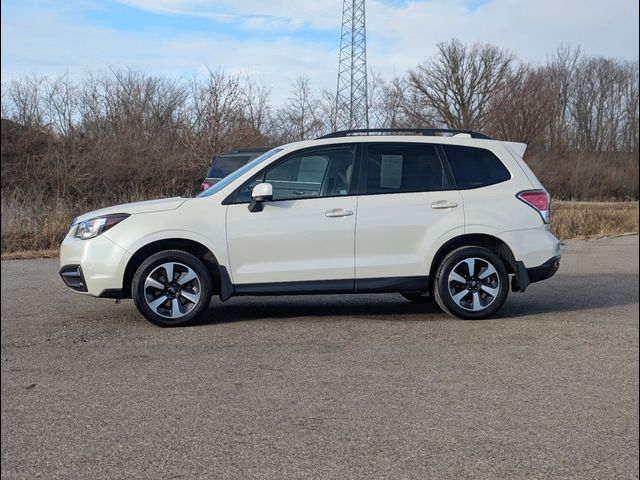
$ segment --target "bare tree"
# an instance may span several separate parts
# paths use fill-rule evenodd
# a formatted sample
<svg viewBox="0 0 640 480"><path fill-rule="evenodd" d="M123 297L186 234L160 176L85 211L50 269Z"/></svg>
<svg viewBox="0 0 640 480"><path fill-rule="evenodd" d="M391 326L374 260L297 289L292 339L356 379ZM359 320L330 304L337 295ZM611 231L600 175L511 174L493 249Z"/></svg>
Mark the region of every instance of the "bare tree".
<svg viewBox="0 0 640 480"><path fill-rule="evenodd" d="M572 92L569 109L575 128L575 136L576 146L579 150L599 152L608 151L616 151L623 145L624 129L623 123L627 117L628 107L626 103L630 83L634 81L627 73L631 71L625 63L609 59L597 58L584 58L579 64L574 77Z"/></svg>
<svg viewBox="0 0 640 480"><path fill-rule="evenodd" d="M13 113L12 118L21 125L28 127L41 128L45 126L45 118L42 109L43 86L46 81L45 77L28 76L21 79L11 81L6 89L8 100L11 104Z"/></svg>
<svg viewBox="0 0 640 480"><path fill-rule="evenodd" d="M438 52L432 59L420 65L409 73L409 81L418 101L435 112L437 121L450 128L474 129L478 130L484 128L486 121L490 103L505 87L515 58L514 54L488 44L476 44L468 46L457 40L437 44Z"/></svg>
<svg viewBox="0 0 640 480"><path fill-rule="evenodd" d="M572 137L568 121L569 117L569 108L576 69L582 55L580 47L562 44L554 53L545 68L546 76L546 88L552 96L553 102L551 106L550 119L546 133L549 149L553 151L564 151L569 148Z"/></svg>
<svg viewBox="0 0 640 480"><path fill-rule="evenodd" d="M323 89L320 93L319 106L319 119L322 125L321 130L322 134L333 132L337 130L337 113L336 115L337 108L336 91L334 90Z"/></svg>
<svg viewBox="0 0 640 480"><path fill-rule="evenodd" d="M628 80L626 88L625 103L625 123L623 131L623 150L629 152L633 152L637 154L639 151L639 131L640 117L639 113L640 101L640 89L639 62L637 58L636 60L627 64L626 69L626 73Z"/></svg>
<svg viewBox="0 0 640 480"><path fill-rule="evenodd" d="M192 82L192 104L193 116L191 128L195 138L198 151L218 152L238 143L235 137L238 133L238 128L244 121L244 108L245 99L242 92L241 79L238 75L231 75L221 70L213 71L209 70L207 78L204 83L196 81Z"/></svg>
<svg viewBox="0 0 640 480"><path fill-rule="evenodd" d="M244 78L243 89L244 107L246 120L249 124L252 132L255 136L261 137L265 135L270 126L271 118L270 92L268 88L256 82L248 76Z"/></svg>
<svg viewBox="0 0 640 480"><path fill-rule="evenodd" d="M312 91L309 77L305 76L299 76L292 83L292 89L291 94L286 103L277 113L277 122L279 134L283 141L296 141L316 137L322 132L323 124L319 117L318 104L317 100Z"/></svg>
<svg viewBox="0 0 640 480"><path fill-rule="evenodd" d="M523 66L511 72L507 80L505 88L492 100L488 116L488 130L498 138L526 143L533 149L543 149L545 130L550 120L553 101L552 93L547 87L545 69Z"/></svg>

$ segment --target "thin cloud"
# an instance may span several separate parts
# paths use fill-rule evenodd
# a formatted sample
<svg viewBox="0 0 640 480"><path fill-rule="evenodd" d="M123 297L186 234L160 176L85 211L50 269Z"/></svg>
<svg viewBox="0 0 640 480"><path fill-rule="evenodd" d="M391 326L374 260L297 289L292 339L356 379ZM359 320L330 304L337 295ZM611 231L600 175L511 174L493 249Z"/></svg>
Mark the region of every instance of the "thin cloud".
<svg viewBox="0 0 640 480"><path fill-rule="evenodd" d="M76 75L110 66L128 66L178 77L189 77L204 72L206 66L249 74L270 86L275 102L286 98L291 80L301 74L309 75L316 87L334 89L342 1L247 0L243 2L192 0L121 0L117 3L95 3L78 0L63 3L25 0L19 3L3 4L2 27L2 76L8 78L26 74L56 74L66 72ZM606 7L594 0L538 0L534 2L519 0L441 0L392 2L377 0L367 2L368 65L386 77L405 72L433 54L437 42L455 38L468 42L487 42L512 50L526 61L541 61L561 43L581 44L585 53L624 58L636 58L638 54L638 3L630 0L609 0ZM138 29L135 24L95 22L103 10L115 4L126 5L140 16L166 15L179 20L170 35L162 29ZM199 19L197 29L189 27L195 17Z"/></svg>

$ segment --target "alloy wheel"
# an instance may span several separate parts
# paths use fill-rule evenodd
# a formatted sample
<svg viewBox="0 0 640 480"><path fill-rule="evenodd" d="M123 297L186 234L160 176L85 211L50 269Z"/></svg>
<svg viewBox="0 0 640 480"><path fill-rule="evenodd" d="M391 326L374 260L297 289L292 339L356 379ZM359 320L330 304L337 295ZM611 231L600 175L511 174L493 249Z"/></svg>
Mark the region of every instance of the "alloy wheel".
<svg viewBox="0 0 640 480"><path fill-rule="evenodd" d="M200 300L202 288L200 279L195 271L190 267L182 263L174 262L166 262L154 268L144 281L144 296L147 304L153 312L163 317L171 319L179 319L193 310Z"/></svg>
<svg viewBox="0 0 640 480"><path fill-rule="evenodd" d="M465 310L477 312L488 308L496 299L500 290L500 278L494 265L485 259L477 257L469 257L457 263L450 272L447 283L450 296L457 306Z"/></svg>

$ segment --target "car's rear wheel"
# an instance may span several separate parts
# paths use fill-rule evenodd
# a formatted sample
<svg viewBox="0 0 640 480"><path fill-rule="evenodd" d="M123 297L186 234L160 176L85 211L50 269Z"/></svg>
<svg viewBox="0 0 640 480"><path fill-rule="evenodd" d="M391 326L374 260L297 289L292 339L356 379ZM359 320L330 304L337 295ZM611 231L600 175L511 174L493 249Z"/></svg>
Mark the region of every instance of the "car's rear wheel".
<svg viewBox="0 0 640 480"><path fill-rule="evenodd" d="M489 250L481 247L461 247L449 253L441 262L437 270L434 288L434 296L437 303L445 312L462 319L480 319L489 317L498 311L503 305L506 300L509 288L508 273L503 261L496 254Z"/></svg>
<svg viewBox="0 0 640 480"><path fill-rule="evenodd" d="M202 315L209 305L212 293L212 284L211 277L206 267L198 258L191 254L180 250L165 250L152 255L141 264L134 276L132 286L132 295L136 306L141 314L152 323L164 327L184 326L194 321Z"/></svg>

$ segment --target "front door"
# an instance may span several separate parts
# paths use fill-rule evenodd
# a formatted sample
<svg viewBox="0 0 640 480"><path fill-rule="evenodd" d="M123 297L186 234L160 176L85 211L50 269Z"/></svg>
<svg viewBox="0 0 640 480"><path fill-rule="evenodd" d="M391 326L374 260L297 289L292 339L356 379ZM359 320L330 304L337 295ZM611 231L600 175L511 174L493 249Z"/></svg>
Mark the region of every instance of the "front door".
<svg viewBox="0 0 640 480"><path fill-rule="evenodd" d="M237 191L227 211L227 231L232 280L238 290L269 292L260 288L272 286L274 290L296 290L300 286L299 282L322 282L328 291L352 288L355 274L354 251L357 198L352 192L351 179L356 148L350 144L338 147L310 149L284 158L267 167ZM263 181L273 186L273 201L264 202L263 211L251 213L247 208L253 186ZM315 289L319 285L309 285Z"/></svg>

